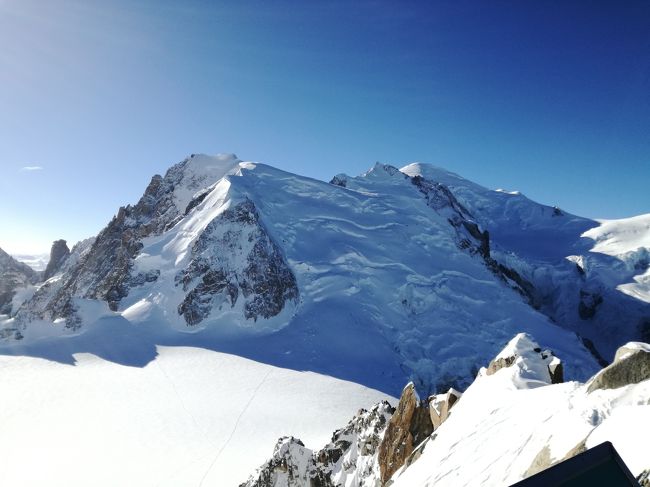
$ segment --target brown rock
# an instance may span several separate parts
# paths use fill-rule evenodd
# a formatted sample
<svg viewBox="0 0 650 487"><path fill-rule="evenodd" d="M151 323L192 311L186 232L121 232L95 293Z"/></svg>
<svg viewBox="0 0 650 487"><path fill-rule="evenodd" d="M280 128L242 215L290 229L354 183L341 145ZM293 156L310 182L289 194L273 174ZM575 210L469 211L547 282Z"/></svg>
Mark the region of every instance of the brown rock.
<svg viewBox="0 0 650 487"><path fill-rule="evenodd" d="M427 438L433 431L433 426L426 402L421 402L418 397L413 383L409 383L404 389L396 410L388 424L383 440L379 448L378 458L382 486L386 483L397 470L401 467L417 445Z"/></svg>
<svg viewBox="0 0 650 487"><path fill-rule="evenodd" d="M462 395L463 394L452 388L450 388L447 393L435 395L429 397L429 411L432 424L435 430L448 418L450 409L455 405Z"/></svg>

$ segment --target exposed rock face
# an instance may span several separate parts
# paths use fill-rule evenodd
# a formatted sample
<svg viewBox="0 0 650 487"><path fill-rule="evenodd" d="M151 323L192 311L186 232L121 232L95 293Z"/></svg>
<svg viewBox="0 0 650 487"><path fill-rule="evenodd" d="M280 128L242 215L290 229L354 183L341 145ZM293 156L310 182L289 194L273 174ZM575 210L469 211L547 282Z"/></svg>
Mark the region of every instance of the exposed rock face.
<svg viewBox="0 0 650 487"><path fill-rule="evenodd" d="M628 385L638 383L645 380L650 379L650 345L638 342L631 342L617 350L614 362L602 370L589 381L588 392L600 389L614 389Z"/></svg>
<svg viewBox="0 0 650 487"><path fill-rule="evenodd" d="M451 409L458 401L461 397L462 393L452 388L450 388L447 393L435 395L429 397L429 411L431 420L434 430L438 428L448 417Z"/></svg>
<svg viewBox="0 0 650 487"><path fill-rule="evenodd" d="M233 308L241 296L244 301L244 314L247 319L269 318L278 314L284 307L286 301L298 299L298 287L294 276L284 259L280 250L262 226L256 208L250 200L245 201L225 211L211 222L194 245L192 251L193 258L189 266L176 277L176 282L189 292L178 308L179 314L183 316L188 325L196 325L208 316L214 307L228 306ZM245 267L241 269L240 261L245 262Z"/></svg>
<svg viewBox="0 0 650 487"><path fill-rule="evenodd" d="M29 321L36 319L44 319L58 317L65 317L67 327L73 328L79 325L80 320L76 313L76 308L71 297L67 299L55 300L63 291L68 279L64 278L56 280L49 280L42 284L31 298L18 309L15 317L18 328L23 329ZM63 262L59 272L66 275L75 269L91 249L95 239L91 238L75 244L69 255Z"/></svg>
<svg viewBox="0 0 650 487"><path fill-rule="evenodd" d="M55 289L50 288L40 289L32 299L41 305L31 304L29 313L25 312L19 317L24 321L32 319L65 319L67 329L77 330L81 325L81 319L76 315L75 297L101 300L106 301L112 310L116 310L121 299L127 295L131 284L131 270L134 258L142 247L141 239L154 234L158 234L177 221L181 212L175 205L173 189L184 178L183 169L188 160L169 168L164 178L158 175L153 177L139 202L134 206L121 207L117 214L92 242L90 248L84 249L83 256L65 274L61 283L57 283Z"/></svg>
<svg viewBox="0 0 650 487"><path fill-rule="evenodd" d="M38 273L25 264L18 261L2 250L0 248L0 314L10 314L12 306L12 300L17 289L35 283L38 279Z"/></svg>
<svg viewBox="0 0 650 487"><path fill-rule="evenodd" d="M275 445L272 457L255 475L245 483L241 484L241 487L272 487L277 486L296 487L311 486L309 472L312 461L312 454L311 450L307 449L301 441L293 437L281 437Z"/></svg>
<svg viewBox="0 0 650 487"><path fill-rule="evenodd" d="M333 487L343 485L352 485L360 487L377 487L379 480L378 450L390 417L395 410L385 400L369 410L362 409L344 428L338 430L333 434L331 442L322 449L315 452L305 447L301 441L292 437L282 437L275 446L272 458L262 466L244 483L240 487L298 486L303 487Z"/></svg>
<svg viewBox="0 0 650 487"><path fill-rule="evenodd" d="M49 262L43 274L43 280L47 280L56 274L61 268L63 264L70 254L70 251L65 240L56 240L51 247Z"/></svg>
<svg viewBox="0 0 650 487"><path fill-rule="evenodd" d="M433 426L427 404L420 401L413 383L409 383L403 390L399 403L388 425L382 442L379 449L379 462L382 484L386 483L397 470L401 467L417 445L430 435L433 431Z"/></svg>
<svg viewBox="0 0 650 487"><path fill-rule="evenodd" d="M636 479L639 483L641 487L650 487L650 469L645 469Z"/></svg>
<svg viewBox="0 0 650 487"><path fill-rule="evenodd" d="M550 450L546 444L534 458L531 464L522 477L526 478L542 471L557 463L552 461Z"/></svg>

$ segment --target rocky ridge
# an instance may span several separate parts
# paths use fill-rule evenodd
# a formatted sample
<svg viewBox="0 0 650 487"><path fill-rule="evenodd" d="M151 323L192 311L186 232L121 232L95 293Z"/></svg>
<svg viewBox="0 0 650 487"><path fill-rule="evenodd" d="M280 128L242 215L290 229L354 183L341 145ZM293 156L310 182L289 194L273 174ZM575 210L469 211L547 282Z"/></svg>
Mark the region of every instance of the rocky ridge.
<svg viewBox="0 0 650 487"><path fill-rule="evenodd" d="M549 363L562 363L548 350L544 350L529 335L519 334L491 361L489 366L480 370L476 379L464 395L454 390L420 401L412 383L406 386L397 407L393 409L384 403L376 405L371 411L384 406L386 412L384 420L374 426L379 442L362 464L364 475L354 469L358 462L348 462L345 477L334 473L342 468L337 461L328 463L326 453L314 453L294 438L281 438L272 458L241 486L252 487L363 486L471 485L481 478L481 485L494 486L513 483L584 451L605 440L612 441L642 484L647 481L649 464L636 443L644 443L643 429L635 435L608 427L621 413L650 418L650 370L636 366L650 354L650 344L632 343L620 348L614 363L583 385L576 383L563 384L549 369ZM611 392L600 396L593 384L601 384L611 373L616 370L615 378L626 377L610 385ZM553 400L552 406L542 406L539 414L526 405ZM467 458L481 462L476 468L484 469L478 478ZM349 428L369 413L363 411L348 424ZM346 442L334 456L335 461L345 454ZM322 475L324 465L333 465L327 476ZM284 475L289 471L299 472L288 481ZM463 465L468 474L459 477L459 465ZM502 441L486 441L486 434ZM482 424L487 431L484 435L477 428ZM482 455L468 455L470 451L481 451ZM558 421L550 425L543 423L553 418ZM496 425L505 425L502 432ZM521 428L513 434L512 428Z"/></svg>

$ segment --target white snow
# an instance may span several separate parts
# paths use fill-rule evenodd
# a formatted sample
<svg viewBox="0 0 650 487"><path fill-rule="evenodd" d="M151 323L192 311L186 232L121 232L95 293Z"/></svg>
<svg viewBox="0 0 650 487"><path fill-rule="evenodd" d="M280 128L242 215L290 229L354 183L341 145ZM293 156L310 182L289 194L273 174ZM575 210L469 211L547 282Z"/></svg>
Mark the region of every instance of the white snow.
<svg viewBox="0 0 650 487"><path fill-rule="evenodd" d="M650 248L650 213L629 218L613 220L600 220L601 225L583 233L583 236L593 239L595 244L591 251L614 256L618 256L636 250L641 247Z"/></svg>
<svg viewBox="0 0 650 487"><path fill-rule="evenodd" d="M650 303L650 213L629 218L616 220L602 220L601 225L586 232L581 236L595 240L595 244L591 251L596 253L600 253L615 257L625 264L623 268L622 277L626 282L618 285L617 289L637 299Z"/></svg>
<svg viewBox="0 0 650 487"><path fill-rule="evenodd" d="M638 475L645 469L650 467L650 457L646 446L650 431L650 380L613 390L597 390L587 395L585 386L575 382L551 385L545 385L524 380L527 371L535 368L536 357L522 352L521 357L527 356L520 365L504 368L489 377L482 371L457 404L449 418L435 433L435 438L427 444L421 457L410 466L397 472L393 478L395 487L435 486L440 487L480 486L484 487L510 485L523 478L537 456L546 448L549 460L558 461L564 458L568 452L586 438L586 447L592 447L604 441L611 441L634 475ZM501 356L509 356L514 349L521 351L527 347L513 347L512 341Z"/></svg>
<svg viewBox="0 0 650 487"><path fill-rule="evenodd" d="M312 444L326 444L333 430L348 421L359 408L386 399L386 395L359 385L313 373L282 369L234 356L198 348L158 346L156 359L141 368L120 365L87 353L75 354L76 366L25 356L0 356L0 389L3 399L0 430L1 485L84 486L88 485L191 486L207 485L234 486L246 480L247 476L270 456L277 438L285 434L293 434Z"/></svg>

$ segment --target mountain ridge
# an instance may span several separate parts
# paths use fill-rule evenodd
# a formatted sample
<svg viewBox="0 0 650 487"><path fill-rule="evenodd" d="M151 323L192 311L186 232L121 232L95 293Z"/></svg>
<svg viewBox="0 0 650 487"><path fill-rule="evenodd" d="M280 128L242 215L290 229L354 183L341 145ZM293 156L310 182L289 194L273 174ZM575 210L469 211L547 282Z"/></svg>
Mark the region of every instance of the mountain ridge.
<svg viewBox="0 0 650 487"><path fill-rule="evenodd" d="M477 364L487 360L510 335L526 329L566 352L569 376L587 377L599 366L576 337L552 322L581 333L607 356L607 340L636 337L636 325L607 327L602 323L615 313L641 320L648 308L646 302L617 304L619 291L604 287L597 272L593 282L583 277L574 260L522 257L511 244L514 237L494 228L495 214L506 215L505 222L520 233L535 228L553 232L561 221L567 229L562 235L575 235L587 221L533 202L520 195L492 192L450 173L419 164L399 169L380 163L358 178L338 174L330 184L288 173L263 164L243 162L231 154L216 156L194 155L169 169L164 176L154 176L137 205L123 207L96 239L73 251L59 274L45 283L3 326L5 333L17 332L32 342L43 327L65 335L81 333L100 317L121 316L134 325L167 336L173 331L208 336L236 353L278 365L316 370L337 376L398 391L407 377L428 392L451 386L466 388ZM572 299L565 303L549 292L548 277L569 283ZM246 315L246 303L262 302L272 311ZM240 205L250 205L235 220L224 217ZM202 319L189 324L183 309ZM273 352L259 349L263 341L278 348ZM363 364L376 364L377 372L365 372ZM587 320L579 316L580 302L586 310ZM597 257L580 254L587 264ZM281 303L273 295L289 298Z"/></svg>

